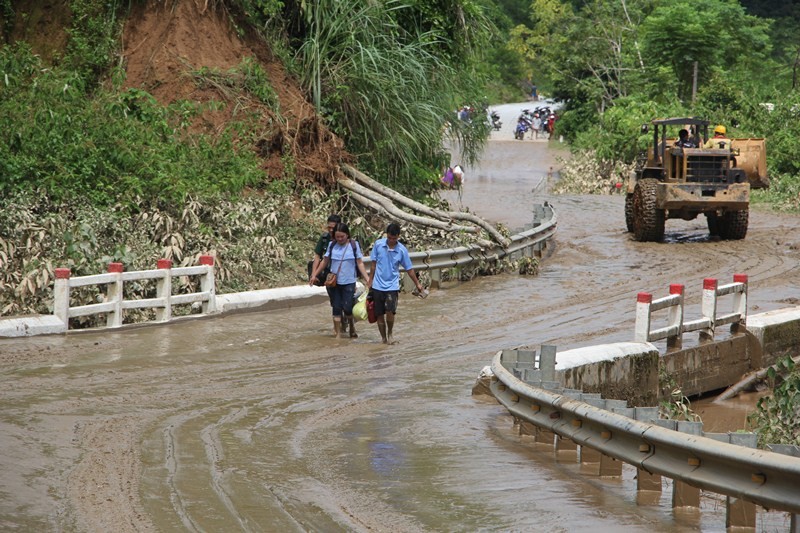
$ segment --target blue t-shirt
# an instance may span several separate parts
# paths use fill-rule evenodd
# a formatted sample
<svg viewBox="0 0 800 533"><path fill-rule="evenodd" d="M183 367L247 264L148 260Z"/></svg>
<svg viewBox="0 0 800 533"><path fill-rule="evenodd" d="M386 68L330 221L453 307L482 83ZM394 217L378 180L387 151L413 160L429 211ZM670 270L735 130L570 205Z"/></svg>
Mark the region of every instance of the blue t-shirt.
<svg viewBox="0 0 800 533"><path fill-rule="evenodd" d="M349 241L341 246L333 240L324 256L331 259L330 270L333 273L337 273L337 284L343 285L355 283L357 278L356 262L355 258L364 258L358 241L353 241L355 244L355 256L353 252L353 247Z"/></svg>
<svg viewBox="0 0 800 533"><path fill-rule="evenodd" d="M377 241L372 249L370 257L373 261L373 267L375 271L373 278L372 288L382 291L395 291L400 289L400 280L399 267L401 266L406 270L410 270L413 268L407 248L403 244L398 241L394 249L389 249L386 238L382 238Z"/></svg>

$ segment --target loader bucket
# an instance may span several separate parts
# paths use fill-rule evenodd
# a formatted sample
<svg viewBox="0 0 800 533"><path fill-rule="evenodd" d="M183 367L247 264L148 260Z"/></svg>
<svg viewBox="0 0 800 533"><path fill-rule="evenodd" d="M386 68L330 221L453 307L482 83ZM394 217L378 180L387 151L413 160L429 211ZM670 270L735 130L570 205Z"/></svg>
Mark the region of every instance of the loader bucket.
<svg viewBox="0 0 800 533"><path fill-rule="evenodd" d="M752 189L767 188L769 185L769 179L767 175L766 164L765 138L752 138L750 139L732 139L732 150L736 155L736 166L744 170Z"/></svg>

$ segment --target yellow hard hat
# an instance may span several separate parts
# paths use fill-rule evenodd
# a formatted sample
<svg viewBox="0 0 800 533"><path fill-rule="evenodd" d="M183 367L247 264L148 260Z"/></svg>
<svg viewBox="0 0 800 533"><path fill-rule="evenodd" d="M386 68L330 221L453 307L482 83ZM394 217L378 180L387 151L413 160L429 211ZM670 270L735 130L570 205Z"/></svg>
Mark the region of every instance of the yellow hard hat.
<svg viewBox="0 0 800 533"><path fill-rule="evenodd" d="M720 134L724 135L726 134L726 130L725 126L721 125L717 125L714 129L714 134Z"/></svg>

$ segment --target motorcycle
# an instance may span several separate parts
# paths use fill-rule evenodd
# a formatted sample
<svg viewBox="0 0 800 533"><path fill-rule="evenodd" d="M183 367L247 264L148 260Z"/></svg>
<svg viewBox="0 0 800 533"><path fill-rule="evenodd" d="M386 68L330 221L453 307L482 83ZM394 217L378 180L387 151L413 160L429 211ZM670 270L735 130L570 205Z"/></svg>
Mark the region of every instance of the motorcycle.
<svg viewBox="0 0 800 533"><path fill-rule="evenodd" d="M490 115L492 128L496 131L500 130L502 126L502 122L499 115L496 111L492 111Z"/></svg>
<svg viewBox="0 0 800 533"><path fill-rule="evenodd" d="M532 125L531 120L526 116L528 115L524 112L518 119L514 134L514 138L518 140L523 140L525 133L529 131Z"/></svg>

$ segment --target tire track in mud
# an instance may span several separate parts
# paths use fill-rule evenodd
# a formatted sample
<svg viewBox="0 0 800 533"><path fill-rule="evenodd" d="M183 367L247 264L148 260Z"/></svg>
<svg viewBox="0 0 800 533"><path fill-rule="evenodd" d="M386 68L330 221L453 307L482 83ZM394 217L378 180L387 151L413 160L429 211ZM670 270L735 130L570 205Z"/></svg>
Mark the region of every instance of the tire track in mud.
<svg viewBox="0 0 800 533"><path fill-rule="evenodd" d="M531 184L502 185L503 205L492 204L499 173L489 180L467 179L465 198L474 212L503 213L510 228L526 224L531 205L547 200L556 206L560 228L537 277L505 275L447 284L424 301L402 297L396 327L398 346L383 347L374 326L360 325L358 341L334 341L328 333L329 309L326 305L235 316L116 333L0 341L0 409L9 423L38 445L14 451L20 494L40 493L42 502L52 501L57 529L136 531L181 529L210 530L223 522L243 530L310 530L395 531L476 530L493 523L510 530L618 527L645 531L658 524L670 529L697 530L697 524L680 522L669 512L617 503L618 487L585 482L557 462L528 456L523 442L510 443L510 421L498 406L472 401L468 394L478 372L502 348L551 343L563 350L580 345L633 339L636 293L643 291L666 296L669 283L684 283L689 306L699 304L703 277L715 277L727 284L738 271L750 275L749 308L775 309L800 296L798 277L800 231L797 216L755 212L744 241L709 242L701 223L667 222L667 243L634 243L625 231L622 197L564 197L540 195ZM72 439L58 436L48 427L54 418L80 423ZM54 472L45 483L36 482L31 474L43 467ZM42 503L28 524L49 523ZM513 494L507 495L508 486L531 488ZM529 156L521 144L518 158Z"/></svg>

